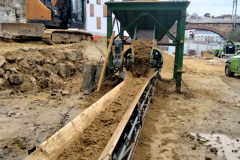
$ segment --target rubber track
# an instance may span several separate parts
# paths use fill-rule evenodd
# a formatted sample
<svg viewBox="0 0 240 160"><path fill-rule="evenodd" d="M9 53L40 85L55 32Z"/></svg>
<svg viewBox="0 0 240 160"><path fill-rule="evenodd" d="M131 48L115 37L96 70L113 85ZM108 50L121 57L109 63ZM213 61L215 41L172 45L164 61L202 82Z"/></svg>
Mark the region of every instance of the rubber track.
<svg viewBox="0 0 240 160"><path fill-rule="evenodd" d="M52 42L52 37L54 34L55 33L68 33L69 35L74 34L79 34L79 36L85 35L86 37L90 36L92 41L93 39L93 35L91 33L82 31L69 30L55 29L48 29L44 31L44 36L43 34L42 41L43 41L48 44L54 44L56 43ZM60 42L58 43L76 43L76 41L72 42L64 42L64 40L59 40ZM79 43L81 41L80 39Z"/></svg>

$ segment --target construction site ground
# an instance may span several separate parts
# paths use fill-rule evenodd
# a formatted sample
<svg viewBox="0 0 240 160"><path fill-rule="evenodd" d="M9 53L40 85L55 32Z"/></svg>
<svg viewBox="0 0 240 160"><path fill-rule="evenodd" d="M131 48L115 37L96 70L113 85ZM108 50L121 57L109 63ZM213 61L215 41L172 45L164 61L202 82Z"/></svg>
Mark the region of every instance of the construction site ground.
<svg viewBox="0 0 240 160"><path fill-rule="evenodd" d="M120 82L118 79L112 79L106 82L101 92L87 95L80 91L82 77L83 75L83 67L86 62L98 63L100 57L106 53L106 39L98 39L97 41L89 42L85 41L77 44L57 45L50 46L40 42L24 42L0 41L0 56L4 56L6 60L2 69L9 74L8 83L1 77L0 96L0 159L24 159L27 155L27 150L40 144L73 119ZM164 53L164 65L161 73L161 77L155 90L153 102L150 106L133 160L157 159L174 160L180 159L215 160L225 159L230 160L239 159L240 153L240 116L240 95L239 84L240 76L230 77L226 77L224 73L225 60L219 59L212 59L206 60L201 58L191 57L184 57L184 67L183 80L189 89L182 83L182 94L175 93L175 82L172 78L173 74L174 56ZM17 85L10 81L11 76L16 74L24 77L22 84Z"/></svg>

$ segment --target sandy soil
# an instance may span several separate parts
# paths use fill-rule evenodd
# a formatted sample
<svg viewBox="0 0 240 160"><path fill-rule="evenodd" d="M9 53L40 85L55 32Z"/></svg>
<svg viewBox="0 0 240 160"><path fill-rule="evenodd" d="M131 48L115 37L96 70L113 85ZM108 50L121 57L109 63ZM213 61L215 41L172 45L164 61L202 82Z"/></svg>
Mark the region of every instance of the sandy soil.
<svg viewBox="0 0 240 160"><path fill-rule="evenodd" d="M224 135L235 142L239 143L239 127L240 123L239 112L240 103L239 76L229 78L224 75L224 61L218 60L205 60L197 58L184 57L184 70L183 79L190 89L192 94L182 84L182 94L175 94L175 83L172 79L172 75L174 58L170 55L164 54L164 63L161 75L162 79L158 84L155 91L155 95L153 103L150 107L138 145L134 159L138 160L145 159L218 159L222 159L233 160L233 157L229 159L223 147L218 147L213 144L209 144L211 140L207 135L218 137L214 142L224 144L219 135ZM102 92L91 95L85 95L79 91L82 77L81 67L76 67L76 71L72 75L66 72L66 78L57 72L57 79L63 81L63 85L61 89L44 88L30 93L22 91L18 92L21 88L15 88L9 85L1 91L14 90L13 94L5 92L0 95L0 135L0 158L5 159L22 159L27 156L27 150L40 144L102 96L120 82L115 79L109 81ZM141 83L135 80L130 89L128 85L119 94L119 98L112 102L115 107L108 107L96 121L86 130L84 135L63 152L59 159L96 159L99 155L109 139L126 107L131 102L131 98L137 91ZM17 61L12 62L12 57L19 55L26 55L26 59L31 59L30 53L39 54L40 57L49 58L52 54L57 60L52 63L64 63L70 62L77 66L82 66L76 64L73 59L70 59L65 56L75 50L80 50L83 58L79 61L83 64L88 61L97 62L104 53L104 48L101 39L90 43L84 42L77 44L46 46L44 43L34 42L23 43L7 42L0 42L0 56L14 55L8 59L3 69L8 70L7 65L13 65L21 74L34 77L34 72L21 67ZM232 148L235 157L239 155L239 149L235 143L228 141ZM42 64L42 68L51 70L54 74L54 68L50 69L57 64L46 65ZM27 63L32 65L34 61L28 60ZM36 83L38 88L43 84ZM87 151L83 153L79 153L79 150ZM43 63L40 59L38 66ZM99 134L93 135L97 130ZM67 71L72 69L67 67ZM29 91L28 86L25 91ZM45 78L49 76L46 73ZM39 78L35 78L37 82ZM65 94L64 90L68 90ZM71 154L75 155L73 158Z"/></svg>
<svg viewBox="0 0 240 160"><path fill-rule="evenodd" d="M182 85L182 94L175 94L175 83L172 79L172 67L167 64L171 57L165 55L164 67L161 75L162 79L158 84L156 88L153 104L150 106L137 148L135 153L134 160L158 159L161 160L181 160L185 159L190 160L234 160L240 158L239 142L240 132L239 126L240 122L239 113L240 115L240 95L239 84L240 76L236 76L232 78L224 76L224 61L216 59L214 60L205 60L197 58L184 57L184 63L186 72L183 75L183 79L194 96L193 97L184 85Z"/></svg>
<svg viewBox="0 0 240 160"><path fill-rule="evenodd" d="M100 155L116 129L120 121L133 100L142 86L142 84L148 80L149 78L142 77L138 78L131 77L131 73L128 73L127 77L124 84L121 88L121 90L112 102L107 102L103 105L107 106L105 110L101 111L100 115L95 119L89 127L85 129L81 135L77 138L75 142L65 149L58 159L63 160L63 159L82 160L93 160L97 159Z"/></svg>
<svg viewBox="0 0 240 160"><path fill-rule="evenodd" d="M0 153L0 157L4 159L24 159L27 155L27 150L35 146L38 146L66 124L72 120L78 115L95 102L114 87L121 82L118 78L113 78L115 79L110 79L103 83L104 90L100 90L102 91L91 95L86 95L80 92L75 94L63 95L58 93L54 94L46 93L40 93L33 95L20 95L2 96L0 99L1 108L0 115L1 113L0 123L1 121L0 130L0 147L1 145Z"/></svg>
<svg viewBox="0 0 240 160"><path fill-rule="evenodd" d="M104 87L102 92L91 95L86 95L80 91L83 67L84 63L89 61L93 63L98 62L101 56L105 54L106 50L106 39L99 39L92 42L84 41L80 43L63 45L47 45L42 42L25 42L23 43L11 41L0 41L0 56L5 57L5 63L0 69L4 70L4 74L13 74L10 68L14 68L18 71L17 75L23 75L23 83L18 85L12 84L9 78L4 81L4 85L0 84L0 138L0 159L22 159L27 156L27 150L40 144L52 135L58 130L70 121L120 82L113 79L106 82L110 85ZM0 80L6 79L0 76Z"/></svg>
<svg viewBox="0 0 240 160"><path fill-rule="evenodd" d="M100 61L104 61L104 55L106 52L106 39L101 39L96 41L91 42L87 41L83 41L80 43L70 44L48 45L41 42L33 42L17 43L13 41L0 41L0 57L4 59L4 64L0 66L0 91L8 89L12 90L13 92L30 93L36 93L47 90L74 90L73 85L81 86L79 79L81 80L82 78L83 67L86 62L99 63L100 57L103 56Z"/></svg>

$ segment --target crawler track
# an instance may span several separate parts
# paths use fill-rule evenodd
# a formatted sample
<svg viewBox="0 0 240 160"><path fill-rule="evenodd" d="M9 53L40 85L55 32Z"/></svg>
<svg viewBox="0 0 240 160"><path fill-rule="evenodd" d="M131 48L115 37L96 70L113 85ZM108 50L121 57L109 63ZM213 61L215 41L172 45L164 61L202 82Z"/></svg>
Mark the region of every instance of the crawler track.
<svg viewBox="0 0 240 160"><path fill-rule="evenodd" d="M81 40L85 40L92 41L93 39L93 35L91 33L87 32L71 30L53 29L48 29L44 31L44 34L42 38L43 41L48 44L55 44L64 43L62 44L75 43L83 41Z"/></svg>

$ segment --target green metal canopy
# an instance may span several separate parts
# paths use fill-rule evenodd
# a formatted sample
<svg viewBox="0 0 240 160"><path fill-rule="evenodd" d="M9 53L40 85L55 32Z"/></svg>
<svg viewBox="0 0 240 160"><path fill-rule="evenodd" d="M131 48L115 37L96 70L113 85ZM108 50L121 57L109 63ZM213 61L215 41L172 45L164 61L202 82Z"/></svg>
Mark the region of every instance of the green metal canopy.
<svg viewBox="0 0 240 160"><path fill-rule="evenodd" d="M181 11L185 11L190 2L186 1L167 1L145 2L131 1L128 1L124 2L106 2L106 4L108 8L108 10L111 10L114 14L116 18L120 23L122 28L127 28L126 30L131 37L134 37L135 25L137 22L137 29L140 30L154 30L154 26L156 26L155 31L155 39L160 40L167 34L170 29L179 18L183 12Z"/></svg>

